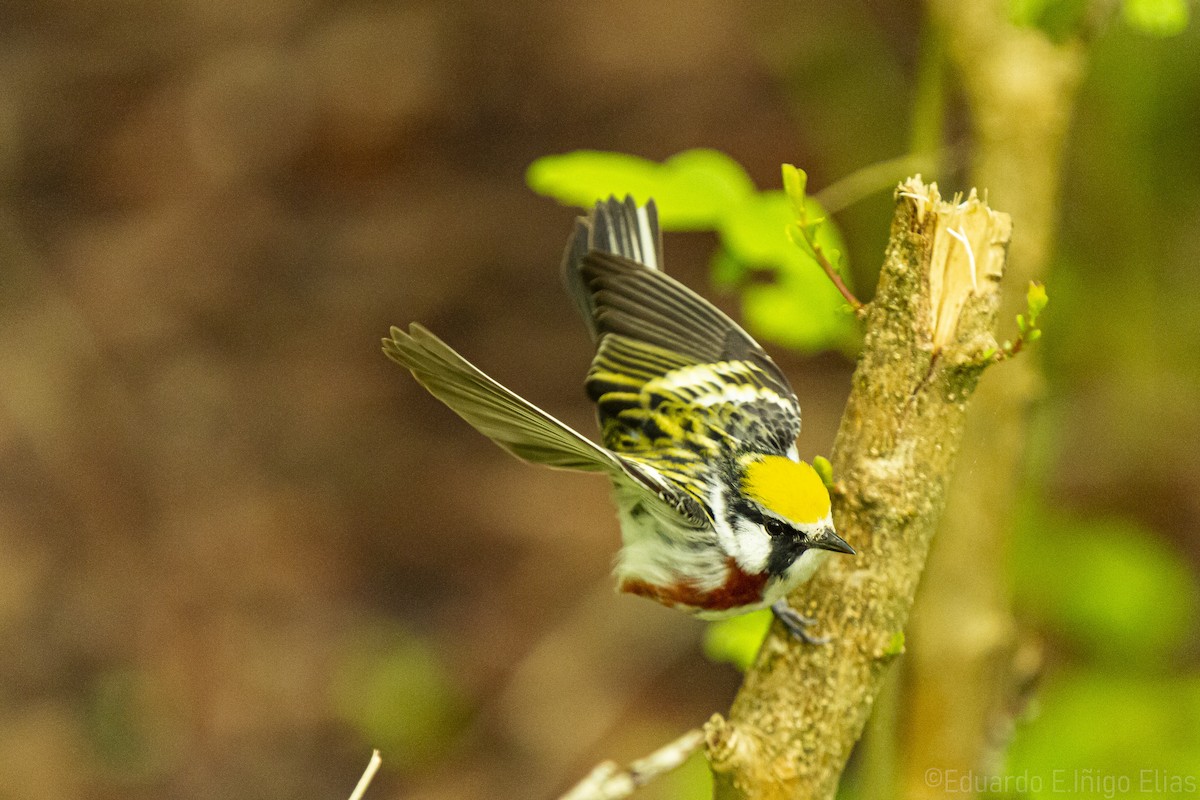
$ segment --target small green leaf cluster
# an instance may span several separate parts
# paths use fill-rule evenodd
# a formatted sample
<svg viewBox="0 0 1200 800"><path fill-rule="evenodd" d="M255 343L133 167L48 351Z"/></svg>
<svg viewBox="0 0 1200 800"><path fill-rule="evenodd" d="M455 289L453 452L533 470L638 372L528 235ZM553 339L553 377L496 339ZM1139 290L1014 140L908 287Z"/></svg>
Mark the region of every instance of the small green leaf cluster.
<svg viewBox="0 0 1200 800"><path fill-rule="evenodd" d="M1044 285L1036 281L1031 281L1026 297L1026 313L1015 316L1019 334L1015 340L1006 340L999 349L991 348L984 352L983 359L1000 361L1010 358L1020 352L1026 343L1031 343L1041 338L1042 331L1038 324L1038 318L1048 304L1048 295Z"/></svg>
<svg viewBox="0 0 1200 800"><path fill-rule="evenodd" d="M788 238L815 259L818 251L822 250L822 245L829 243L818 241L825 238L824 231L826 217L817 206L816 214L807 194L807 173L791 164L783 164L782 171L784 191L791 203L795 221L787 227ZM841 255L839 251L832 249L826 256L840 263Z"/></svg>
<svg viewBox="0 0 1200 800"><path fill-rule="evenodd" d="M759 191L743 168L726 154L705 148L679 153L661 163L625 154L586 150L540 158L529 167L526 180L532 189L566 204L587 207L601 198L631 194L639 203L654 197L664 230L717 232L721 246L711 265L714 281L724 289L739 289L744 322L757 337L805 353L829 350L856 351L860 334L837 289L823 274L816 253L833 254L844 270L844 242L822 207L802 192L798 215L795 197L779 190ZM816 247L797 248L788 235L799 219L811 220L808 238ZM770 281L757 279L765 272Z"/></svg>
<svg viewBox="0 0 1200 800"><path fill-rule="evenodd" d="M850 292L844 281L846 270L842 252L837 246L838 240L830 234L831 227L824 210L807 196L807 174L793 165L785 164L782 168L784 191L791 202L795 220L787 228L788 239L801 249L802 253L820 267L854 310L859 312L863 306Z"/></svg>
<svg viewBox="0 0 1200 800"><path fill-rule="evenodd" d="M1018 314L1016 319L1021 334L1027 335L1027 341L1033 341L1040 337L1040 331L1037 327L1037 319L1048 303L1048 296L1044 284L1032 280L1026 296L1027 302L1027 311L1026 315Z"/></svg>
<svg viewBox="0 0 1200 800"><path fill-rule="evenodd" d="M1044 285L1033 280L1027 292L1027 310L1025 314L1017 314L1016 321L1019 333L1018 342L1032 342L1041 338L1042 332L1037 325L1037 319L1048 303L1048 296ZM1020 349L1018 345L1012 342L1005 342L1004 349L1012 353Z"/></svg>

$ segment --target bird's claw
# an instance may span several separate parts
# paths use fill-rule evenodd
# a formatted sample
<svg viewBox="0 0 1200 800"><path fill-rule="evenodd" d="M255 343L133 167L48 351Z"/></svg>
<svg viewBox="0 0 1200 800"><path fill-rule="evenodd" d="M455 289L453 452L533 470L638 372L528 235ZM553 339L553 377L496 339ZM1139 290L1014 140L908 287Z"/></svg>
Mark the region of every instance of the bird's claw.
<svg viewBox="0 0 1200 800"><path fill-rule="evenodd" d="M784 599L772 604L771 609L774 615L794 637L810 645L824 645L830 641L830 637L826 636L820 637L814 636L808 632L808 628L818 622L813 618L805 616L789 606Z"/></svg>

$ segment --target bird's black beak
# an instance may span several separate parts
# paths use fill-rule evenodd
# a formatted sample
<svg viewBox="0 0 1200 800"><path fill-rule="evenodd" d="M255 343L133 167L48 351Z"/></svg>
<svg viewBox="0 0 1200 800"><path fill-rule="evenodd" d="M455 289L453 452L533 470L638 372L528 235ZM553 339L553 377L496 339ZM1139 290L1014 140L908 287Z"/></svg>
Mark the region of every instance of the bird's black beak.
<svg viewBox="0 0 1200 800"><path fill-rule="evenodd" d="M851 555L855 555L856 551L844 540L833 531L832 527L826 527L821 529L818 533L811 537L810 542L810 547L840 553Z"/></svg>

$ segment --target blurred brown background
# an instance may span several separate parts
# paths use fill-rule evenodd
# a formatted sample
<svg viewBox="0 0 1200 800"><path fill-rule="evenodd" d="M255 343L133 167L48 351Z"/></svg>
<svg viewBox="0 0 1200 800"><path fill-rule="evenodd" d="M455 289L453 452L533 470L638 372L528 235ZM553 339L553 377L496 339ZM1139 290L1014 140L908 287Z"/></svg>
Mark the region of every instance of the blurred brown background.
<svg viewBox="0 0 1200 800"><path fill-rule="evenodd" d="M779 162L803 164L817 189L862 166L904 153L921 11L914 3L548 2L335 3L324 0L9 0L0 18L0 798L345 797L375 745L384 749L385 770L369 796L419 798L543 797L563 788L603 756L629 760L729 704L739 676L700 657L700 623L612 591L607 571L619 539L603 480L524 467L476 435L379 353L386 326L419 319L513 388L589 433L594 429L580 384L589 359L587 336L558 284L558 261L575 213L527 191L522 173L536 156L590 146L660 159L692 146L718 147L742 162L762 187L777 186ZM1195 363L1149 371L1173 426L1165 448L1132 467L1102 421L1122 419L1129 393L1111 375L1120 351L1054 385L1059 410L1081 401L1088 415L1059 414L1067 445L1042 448L1063 497L1138 512L1189 549L1197 525ZM779 352L805 407L804 455L829 450L852 365L835 355L805 361ZM868 287L886 234L890 203L885 192L841 214L860 281ZM668 236L672 272L706 292L711 236ZM1194 288L1197 215L1173 265L1155 274L1165 292ZM1106 276L1108 298L1139 284L1118 270ZM1196 81L1178 88L1180 106L1195 100ZM1086 341L1105 321L1074 329Z"/></svg>

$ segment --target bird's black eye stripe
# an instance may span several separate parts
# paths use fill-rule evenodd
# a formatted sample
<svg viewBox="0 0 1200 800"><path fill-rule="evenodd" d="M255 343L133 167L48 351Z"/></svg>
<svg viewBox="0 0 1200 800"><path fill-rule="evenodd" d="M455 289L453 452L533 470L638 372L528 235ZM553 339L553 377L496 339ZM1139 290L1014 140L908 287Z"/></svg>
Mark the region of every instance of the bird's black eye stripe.
<svg viewBox="0 0 1200 800"><path fill-rule="evenodd" d="M735 508L738 514L756 524L763 524L763 518L761 512L751 503L743 500L736 503Z"/></svg>
<svg viewBox="0 0 1200 800"><path fill-rule="evenodd" d="M780 520L773 518L767 518L765 521L765 527L769 535L777 537L777 536L781 536L788 531L788 526Z"/></svg>

